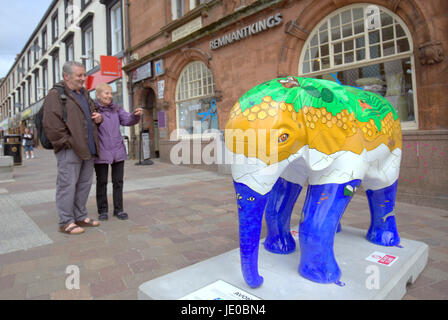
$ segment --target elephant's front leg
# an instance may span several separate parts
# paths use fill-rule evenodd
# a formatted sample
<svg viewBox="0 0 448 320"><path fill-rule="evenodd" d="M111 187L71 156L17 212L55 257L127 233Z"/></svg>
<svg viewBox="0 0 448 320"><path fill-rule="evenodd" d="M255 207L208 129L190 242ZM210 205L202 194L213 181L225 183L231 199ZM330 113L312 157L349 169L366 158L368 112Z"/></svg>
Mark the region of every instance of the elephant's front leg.
<svg viewBox="0 0 448 320"><path fill-rule="evenodd" d="M302 188L299 184L292 183L282 178L279 178L270 193L265 212L265 216L267 228L267 235L264 244L265 249L273 253L286 254L293 252L296 246L295 241L290 232L290 221L293 208Z"/></svg>
<svg viewBox="0 0 448 320"><path fill-rule="evenodd" d="M398 180L395 183L385 188L377 190L367 190L366 194L368 198L371 215L371 224L366 237L370 241L376 244L386 246L395 246L400 244L400 238L397 229L394 211Z"/></svg>
<svg viewBox="0 0 448 320"><path fill-rule="evenodd" d="M264 211L269 194L261 195L254 191L244 184L235 182L234 183L237 199L239 219L240 252L242 273L245 280L248 285L253 288L259 287L263 283L263 279L258 272L258 257L262 220Z"/></svg>
<svg viewBox="0 0 448 320"><path fill-rule="evenodd" d="M299 237L301 253L299 272L302 276L310 280L321 283L330 283L338 281L341 275L341 272L335 259L333 250L334 238L341 218L353 194L343 190L347 188L351 190L360 185L360 180L354 180L347 183L339 184L309 185L306 198L299 230Z"/></svg>

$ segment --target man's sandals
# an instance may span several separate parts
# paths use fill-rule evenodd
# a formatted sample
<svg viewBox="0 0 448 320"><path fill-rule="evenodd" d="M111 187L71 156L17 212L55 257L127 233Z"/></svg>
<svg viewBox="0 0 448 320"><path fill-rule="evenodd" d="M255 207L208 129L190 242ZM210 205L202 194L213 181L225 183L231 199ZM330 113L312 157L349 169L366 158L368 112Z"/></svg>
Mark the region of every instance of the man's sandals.
<svg viewBox="0 0 448 320"><path fill-rule="evenodd" d="M80 227L95 227L99 226L99 222L89 218L87 218L83 221L78 221L75 223L70 223L63 226L59 227L59 232L60 232L73 235L77 234L81 234L85 232L86 231Z"/></svg>

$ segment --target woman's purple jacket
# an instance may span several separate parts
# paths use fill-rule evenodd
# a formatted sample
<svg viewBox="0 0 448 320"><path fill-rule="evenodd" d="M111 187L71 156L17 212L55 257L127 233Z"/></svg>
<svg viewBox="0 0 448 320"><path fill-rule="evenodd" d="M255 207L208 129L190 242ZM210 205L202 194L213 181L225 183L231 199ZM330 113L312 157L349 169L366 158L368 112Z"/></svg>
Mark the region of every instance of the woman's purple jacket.
<svg viewBox="0 0 448 320"><path fill-rule="evenodd" d="M98 129L98 133L100 149L100 157L95 159L95 164L110 164L126 160L127 158L126 150L120 129L120 125L127 126L131 126L136 124L140 121L140 116L137 116L132 113L127 112L120 106L113 103L109 106L103 106L97 100L95 101L99 112L102 116L103 120Z"/></svg>

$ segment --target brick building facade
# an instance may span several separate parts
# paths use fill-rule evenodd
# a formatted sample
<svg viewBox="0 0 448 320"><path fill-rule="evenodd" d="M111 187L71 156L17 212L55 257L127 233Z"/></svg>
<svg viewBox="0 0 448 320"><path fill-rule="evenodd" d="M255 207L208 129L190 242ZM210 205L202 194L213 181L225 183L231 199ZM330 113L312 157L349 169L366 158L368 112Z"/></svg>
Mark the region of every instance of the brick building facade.
<svg viewBox="0 0 448 320"><path fill-rule="evenodd" d="M445 185L448 180L448 99L445 94L448 90L448 61L444 56L448 43L448 36L445 31L448 23L448 2L439 0L385 0L367 1L341 0L302 1L286 0L212 0L206 1L190 0L142 1L128 0L126 4L129 27L128 54L131 58L123 69L133 76L130 89L134 105L146 108L144 126L150 130L152 156L159 155L162 161L170 161L171 150L175 146L197 142L204 148L209 144L207 129L224 129L230 111L239 97L252 87L267 80L288 75L323 78L377 92L386 97L396 108L402 122L403 134L403 157L399 188L399 200L446 208L448 204L448 193ZM218 169L216 164L195 163L192 159L191 164L214 170Z"/></svg>

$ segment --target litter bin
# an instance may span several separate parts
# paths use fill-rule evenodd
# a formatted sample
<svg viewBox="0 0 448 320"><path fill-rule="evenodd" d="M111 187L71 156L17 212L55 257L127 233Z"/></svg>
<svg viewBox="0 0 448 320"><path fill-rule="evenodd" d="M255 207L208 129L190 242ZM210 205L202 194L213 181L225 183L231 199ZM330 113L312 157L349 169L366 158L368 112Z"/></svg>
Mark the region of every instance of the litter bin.
<svg viewBox="0 0 448 320"><path fill-rule="evenodd" d="M6 135L2 138L4 138L4 147L3 145L4 153L5 157L6 155L13 156L13 161L14 165L21 165L22 163L22 147L21 140L22 140L20 135Z"/></svg>

